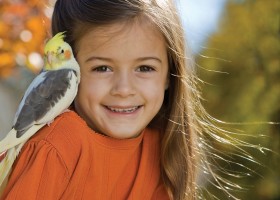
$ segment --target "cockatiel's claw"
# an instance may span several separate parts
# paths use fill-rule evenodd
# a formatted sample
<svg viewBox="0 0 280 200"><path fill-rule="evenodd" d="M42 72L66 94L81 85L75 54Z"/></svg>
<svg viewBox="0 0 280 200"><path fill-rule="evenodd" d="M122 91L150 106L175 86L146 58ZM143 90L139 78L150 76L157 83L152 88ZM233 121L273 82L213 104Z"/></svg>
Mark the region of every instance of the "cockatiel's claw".
<svg viewBox="0 0 280 200"><path fill-rule="evenodd" d="M48 126L52 125L50 124L55 120L54 119L50 120L47 124Z"/></svg>
<svg viewBox="0 0 280 200"><path fill-rule="evenodd" d="M1 152L0 155L0 162L2 162L2 160L6 157L7 153L7 151L3 151L5 152Z"/></svg>
<svg viewBox="0 0 280 200"><path fill-rule="evenodd" d="M66 109L62 111L61 114L72 111L70 109ZM47 124L48 126L52 125L50 124L53 123L54 119L50 120Z"/></svg>
<svg viewBox="0 0 280 200"><path fill-rule="evenodd" d="M72 110L68 109L64 109L66 110L62 111L62 113L70 112Z"/></svg>

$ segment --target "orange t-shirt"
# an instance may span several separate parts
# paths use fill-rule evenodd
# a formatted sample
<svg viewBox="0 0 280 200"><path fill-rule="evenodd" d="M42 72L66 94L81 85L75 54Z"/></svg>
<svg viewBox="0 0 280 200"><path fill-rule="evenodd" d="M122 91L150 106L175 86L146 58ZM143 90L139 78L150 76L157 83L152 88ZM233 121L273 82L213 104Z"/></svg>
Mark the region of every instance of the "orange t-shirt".
<svg viewBox="0 0 280 200"><path fill-rule="evenodd" d="M132 200L146 200L150 199L157 200L169 199L160 176L159 152L160 148L159 135L157 131L146 128L137 138L120 140L112 138L96 133L90 129L82 119L75 112L71 111L65 113L58 117L50 126L46 126L41 130L26 143L16 161L7 186L1 199L24 200L42 199L51 200L61 199L62 200L76 200L83 199L104 200L108 199L117 200L127 199Z"/></svg>

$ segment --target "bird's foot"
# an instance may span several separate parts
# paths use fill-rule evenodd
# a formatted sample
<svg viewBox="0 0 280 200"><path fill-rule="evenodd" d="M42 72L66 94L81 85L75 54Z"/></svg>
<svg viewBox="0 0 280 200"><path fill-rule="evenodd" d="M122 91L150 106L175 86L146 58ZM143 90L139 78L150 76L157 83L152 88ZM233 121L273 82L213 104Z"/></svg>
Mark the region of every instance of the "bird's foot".
<svg viewBox="0 0 280 200"><path fill-rule="evenodd" d="M7 150L5 151L0 153L0 163L1 163L3 159L4 161L4 157L5 158L7 154Z"/></svg>
<svg viewBox="0 0 280 200"><path fill-rule="evenodd" d="M49 127L54 120L49 120L51 121L47 122L47 124Z"/></svg>
<svg viewBox="0 0 280 200"><path fill-rule="evenodd" d="M64 110L63 110L61 114L72 111L70 109L66 109Z"/></svg>

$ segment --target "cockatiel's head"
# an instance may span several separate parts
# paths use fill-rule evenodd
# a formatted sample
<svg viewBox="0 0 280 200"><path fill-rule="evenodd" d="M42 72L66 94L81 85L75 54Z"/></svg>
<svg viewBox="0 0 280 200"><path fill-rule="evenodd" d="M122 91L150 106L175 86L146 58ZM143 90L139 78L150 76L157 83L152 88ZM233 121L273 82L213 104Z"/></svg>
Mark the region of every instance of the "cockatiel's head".
<svg viewBox="0 0 280 200"><path fill-rule="evenodd" d="M69 62L75 60L74 57L71 46L67 43L64 40L65 35L63 34L66 32L59 32L46 43L44 50L44 59L45 63L44 70L56 70L62 68L69 68L69 66L67 67L64 65L69 65Z"/></svg>

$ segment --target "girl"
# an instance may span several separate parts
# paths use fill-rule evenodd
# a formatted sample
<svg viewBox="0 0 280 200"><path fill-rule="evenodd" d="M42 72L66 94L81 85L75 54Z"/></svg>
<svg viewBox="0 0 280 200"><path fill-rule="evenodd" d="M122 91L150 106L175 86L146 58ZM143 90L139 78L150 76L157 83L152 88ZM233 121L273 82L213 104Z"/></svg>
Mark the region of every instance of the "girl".
<svg viewBox="0 0 280 200"><path fill-rule="evenodd" d="M177 200L198 198L196 180L199 156L203 156L200 143L195 140L200 139L204 125L208 125L207 119L200 120L199 113L204 113L196 86L196 80L191 56L185 45L183 30L173 0L56 0L52 21L53 34L66 31L66 41L72 46L81 70L81 84L71 112L64 113L53 122L50 127L46 126L35 135L24 147L16 162L3 195L1 199L104 199L172 199Z"/></svg>

